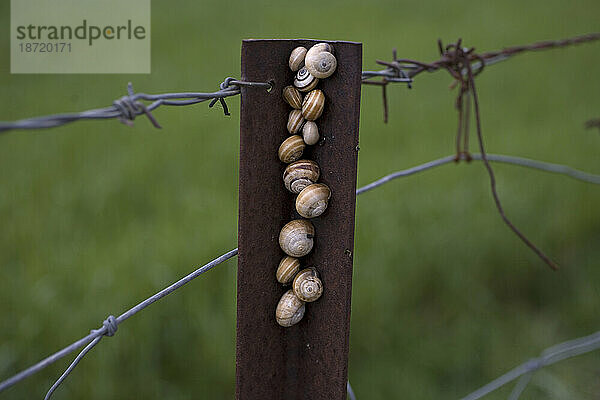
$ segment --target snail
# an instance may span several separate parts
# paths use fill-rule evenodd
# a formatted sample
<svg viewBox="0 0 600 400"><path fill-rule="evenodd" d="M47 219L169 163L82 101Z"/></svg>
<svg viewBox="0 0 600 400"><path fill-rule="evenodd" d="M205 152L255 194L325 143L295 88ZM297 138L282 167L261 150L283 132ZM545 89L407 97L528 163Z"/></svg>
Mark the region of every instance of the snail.
<svg viewBox="0 0 600 400"><path fill-rule="evenodd" d="M301 109L302 100L302 96L298 90L292 86L286 86L283 90L283 97L285 100L292 108L297 109Z"/></svg>
<svg viewBox="0 0 600 400"><path fill-rule="evenodd" d="M323 287L321 280L319 279L317 270L311 267L300 271L293 280L292 288L295 295L301 300L305 302L312 302L318 299L322 295Z"/></svg>
<svg viewBox="0 0 600 400"><path fill-rule="evenodd" d="M308 218L313 218L319 216L324 213L328 205L328 202L331 196L331 192L328 186L324 184L313 184L304 188L298 195L295 203L297 212L303 217Z"/></svg>
<svg viewBox="0 0 600 400"><path fill-rule="evenodd" d="M312 75L316 78L321 79L326 78L330 76L335 72L337 65L337 61L334 55L326 51L322 51L317 53L313 52L309 52L306 56L305 61L305 67L309 72Z"/></svg>
<svg viewBox="0 0 600 400"><path fill-rule="evenodd" d="M290 111L288 118L287 129L290 134L294 134L298 133L305 123L305 119L303 118L302 111L298 109L293 109L295 110Z"/></svg>
<svg viewBox="0 0 600 400"><path fill-rule="evenodd" d="M328 43L322 42L314 45L309 49L305 55L305 57L314 54L321 52L328 52L332 54L336 53L335 52L333 46Z"/></svg>
<svg viewBox="0 0 600 400"><path fill-rule="evenodd" d="M318 89L315 89L308 93L304 99L302 105L302 115L306 120L313 121L320 117L323 111L325 102L325 97L322 91Z"/></svg>
<svg viewBox="0 0 600 400"><path fill-rule="evenodd" d="M276 274L277 281L285 285L291 283L294 277L299 270L300 262L297 258L286 256L281 260L277 269Z"/></svg>
<svg viewBox="0 0 600 400"><path fill-rule="evenodd" d="M307 92L315 88L319 80L310 74L308 70L304 67L298 71L294 80L294 85L299 91L303 92Z"/></svg>
<svg viewBox="0 0 600 400"><path fill-rule="evenodd" d="M315 122L311 121L306 121L302 129L302 136L304 140L307 145L313 145L317 143L319 139L319 133L318 128Z"/></svg>
<svg viewBox="0 0 600 400"><path fill-rule="evenodd" d="M306 48L299 46L301 47L297 47L291 52L289 60L289 66L292 71L297 71L304 66L304 61L307 50Z"/></svg>
<svg viewBox="0 0 600 400"><path fill-rule="evenodd" d="M297 160L301 157L304 150L306 146L302 138L298 135L293 135L284 140L280 146L278 153L279 158L282 162L286 163L290 163Z"/></svg>
<svg viewBox="0 0 600 400"><path fill-rule="evenodd" d="M302 257L308 254L313 249L313 240L315 232L314 227L308 220L299 219L290 221L281 229L279 237L279 243L282 250L288 255L292 257Z"/></svg>
<svg viewBox="0 0 600 400"><path fill-rule="evenodd" d="M317 182L320 175L320 168L314 161L308 160L299 160L288 165L285 170L283 175L283 179L286 189L293 193L298 194L306 187Z"/></svg>
<svg viewBox="0 0 600 400"><path fill-rule="evenodd" d="M298 298L291 289L283 294L277 306L275 314L277 323L284 327L289 327L299 322L303 318L305 311L305 303Z"/></svg>

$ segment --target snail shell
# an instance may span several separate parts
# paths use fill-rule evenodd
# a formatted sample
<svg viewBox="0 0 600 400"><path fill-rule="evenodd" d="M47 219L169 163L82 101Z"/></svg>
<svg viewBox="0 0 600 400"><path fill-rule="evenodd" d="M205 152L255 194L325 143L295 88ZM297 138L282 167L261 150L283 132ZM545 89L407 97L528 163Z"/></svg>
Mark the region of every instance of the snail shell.
<svg viewBox="0 0 600 400"><path fill-rule="evenodd" d="M307 69L304 67L298 71L294 80L294 85L298 90L302 92L306 92L311 90L315 88L318 82L318 79L311 75Z"/></svg>
<svg viewBox="0 0 600 400"><path fill-rule="evenodd" d="M319 133L318 128L315 122L311 121L306 121L302 129L302 134L304 141L308 145L313 145L317 143L319 139Z"/></svg>
<svg viewBox="0 0 600 400"><path fill-rule="evenodd" d="M311 267L300 271L293 280L292 288L295 294L301 301L308 302L312 302L318 299L322 295L323 289L322 281L319 279L317 270Z"/></svg>
<svg viewBox="0 0 600 400"><path fill-rule="evenodd" d="M303 126L305 121L302 114L302 111L298 109L293 109L295 110L290 111L288 118L287 129L290 134L294 134L298 133Z"/></svg>
<svg viewBox="0 0 600 400"><path fill-rule="evenodd" d="M301 257L307 255L312 250L313 244L313 240L315 232L314 227L310 221L299 219L288 222L282 229L279 236L279 243L282 250L288 255L292 257Z"/></svg>
<svg viewBox="0 0 600 400"><path fill-rule="evenodd" d="M317 182L320 175L320 168L314 161L308 160L299 160L288 165L285 170L283 175L283 179L286 189L293 193L298 194L306 187Z"/></svg>
<svg viewBox="0 0 600 400"><path fill-rule="evenodd" d="M304 66L304 62L306 53L307 53L307 49L303 47L297 47L291 52L289 60L289 66L292 71L297 71Z"/></svg>
<svg viewBox="0 0 600 400"><path fill-rule="evenodd" d="M313 218L323 214L327 207L331 194L329 187L324 184L313 184L304 188L298 195L296 199L296 211L302 216L306 218Z"/></svg>
<svg viewBox="0 0 600 400"><path fill-rule="evenodd" d="M281 260L277 269L276 274L277 281L283 284L287 284L291 283L294 277L299 270L300 264L299 259L290 256L286 256Z"/></svg>
<svg viewBox="0 0 600 400"><path fill-rule="evenodd" d="M293 135L284 140L280 146L278 153L279 158L282 162L289 163L297 160L301 157L304 150L306 146L302 138L298 135Z"/></svg>
<svg viewBox="0 0 600 400"><path fill-rule="evenodd" d="M336 53L335 52L333 46L328 43L322 42L312 46L307 52L305 57L309 55L309 53L311 54L315 54L321 52L328 52L332 54Z"/></svg>
<svg viewBox="0 0 600 400"><path fill-rule="evenodd" d="M335 57L331 53L324 51L316 53L312 53L307 54L305 61L306 65L305 66L308 71L316 78L322 79L331 76L335 72L337 65L337 61Z"/></svg>
<svg viewBox="0 0 600 400"><path fill-rule="evenodd" d="M307 94L307 95L304 99L302 106L302 114L306 120L313 121L320 117L323 111L325 102L325 97L323 92L319 89L315 89Z"/></svg>
<svg viewBox="0 0 600 400"><path fill-rule="evenodd" d="M292 86L286 86L283 90L283 97L288 104L293 108L296 109L301 109L302 99L302 97L300 93L297 89Z"/></svg>
<svg viewBox="0 0 600 400"><path fill-rule="evenodd" d="M275 314L277 323L284 327L289 327L299 322L303 318L305 311L305 303L298 298L291 289L283 294L277 306Z"/></svg>

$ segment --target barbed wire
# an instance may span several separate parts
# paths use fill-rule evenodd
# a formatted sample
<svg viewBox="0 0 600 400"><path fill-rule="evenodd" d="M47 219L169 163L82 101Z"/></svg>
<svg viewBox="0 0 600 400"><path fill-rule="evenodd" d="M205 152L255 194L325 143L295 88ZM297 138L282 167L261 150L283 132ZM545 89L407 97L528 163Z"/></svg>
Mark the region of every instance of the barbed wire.
<svg viewBox="0 0 600 400"><path fill-rule="evenodd" d="M439 60L429 63L408 59L397 58L397 50L393 48L391 61L376 60L377 64L388 67L379 71L363 71L362 78L362 84L381 86L384 114L384 122L388 123L388 107L386 87L390 83L406 83L408 88L411 88L415 77L424 72L435 72L441 70L454 69L456 73L466 78L468 74L467 64L469 64L473 74L476 75L483 71L484 67L489 66L508 59L516 55L526 52L532 52L566 47L600 40L600 33L592 33L559 40L537 42L532 44L508 47L499 50L478 54L474 52L474 47L466 56L464 65L456 69L456 50L453 50L454 45L443 47L442 43L438 40L438 49L441 56ZM457 78L451 88L457 85Z"/></svg>
<svg viewBox="0 0 600 400"><path fill-rule="evenodd" d="M398 59L394 49L392 62L376 61L387 68L381 71L363 71L362 83L382 86L384 106L384 119L387 123L388 113L386 87L389 82L405 82L410 89L414 77L423 72L434 72L444 68L454 79L454 86L460 86L456 104L459 116L456 144L456 154L388 175L357 190L357 196L397 178L407 176L452 162L478 160L484 163L490 177L492 192L497 208L506 224L551 267L556 269L555 264L520 232L505 215L496 191L494 174L489 161L508 163L565 175L594 184L600 184L600 176L590 174L559 164L552 164L529 159L486 153L483 142L478 102L474 79L485 67L526 51L535 51L572 45L600 39L599 32L563 40L540 42L531 45L510 47L499 51L477 54L473 48L463 48L460 40L445 47L438 41L441 59L430 64L407 59ZM151 112L162 105L179 106L190 105L210 100L209 108L220 101L225 115L230 115L224 98L240 94L240 87L245 86L272 89L272 82L246 82L228 78L220 86L220 90L212 93L176 93L154 94L135 93L131 84L128 85L128 94L113 102L113 106L76 113L46 116L10 122L0 122L0 133L13 129L33 129L54 127L85 119L103 119L118 118L121 122L131 125L137 116L145 114L156 128L161 128ZM112 314L104 321L102 327L91 331L88 335L21 372L0 383L0 392L42 369L79 348L86 346L49 390L45 398L47 400L88 352L105 336L114 336L119 324L217 265L237 255L237 248L211 261L115 318ZM468 396L464 400L474 400L521 376L511 398L518 398L527 385L534 371L544 366L600 348L600 333L561 344L549 349L540 357L520 366ZM468 150L469 118L471 101L474 105L480 154L470 154ZM349 396L354 399L354 394L348 381L347 386ZM147 106L140 101L152 102ZM466 108L462 108L466 97ZM378 82L372 78L382 78Z"/></svg>
<svg viewBox="0 0 600 400"><path fill-rule="evenodd" d="M534 372L546 366L551 365L560 361L590 352L600 348L600 330L590 335L561 343L548 348L542 352L540 356L532 359L520 365L503 375L461 399L462 400L476 400L515 380L515 379L520 378L511 395L510 399L517 400L525 389L532 377Z"/></svg>
<svg viewBox="0 0 600 400"><path fill-rule="evenodd" d="M216 266L237 255L239 249L235 248L200 267L184 277L116 317L110 315L103 323L101 328L93 330L87 335L37 363L0 383L0 393L15 384L39 371L81 347L86 346L78 355L47 393L45 400L48 400L57 387L61 384L80 361L104 336L113 336L116 332L119 324L147 307L153 303L163 298ZM575 179L595 184L600 184L600 175L596 175L577 170L564 165L548 163L530 159L496 154L487 154L488 160L496 162L500 162L565 175ZM455 162L455 156L451 155L413 167L395 172L385 176L356 190L357 196L398 178L413 175L446 164ZM471 160L482 160L481 154L471 154ZM355 396L348 381L349 396Z"/></svg>
<svg viewBox="0 0 600 400"><path fill-rule="evenodd" d="M0 122L0 133L16 129L36 129L56 127L80 120L101 119L111 119L116 118L126 124L131 125L136 117L142 114L146 116L156 128L162 128L151 112L160 106L184 106L196 104L210 100L209 107L213 107L217 101L221 103L225 115L230 115L225 98L241 94L240 86L262 88L270 91L272 87L271 82L247 82L228 77L220 85L220 90L211 93L189 92L155 94L135 93L132 84L128 84L127 90L128 94L114 101L112 105L104 108L94 109L76 113L60 114L19 120L14 122ZM152 102L146 106L142 101Z"/></svg>

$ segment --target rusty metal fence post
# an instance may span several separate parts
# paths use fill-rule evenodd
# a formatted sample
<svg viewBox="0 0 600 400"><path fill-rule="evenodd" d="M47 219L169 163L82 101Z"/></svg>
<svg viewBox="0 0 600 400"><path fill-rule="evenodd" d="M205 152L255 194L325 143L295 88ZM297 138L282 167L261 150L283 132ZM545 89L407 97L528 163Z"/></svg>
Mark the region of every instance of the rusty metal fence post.
<svg viewBox="0 0 600 400"><path fill-rule="evenodd" d="M322 169L321 180L332 189L332 199L325 214L312 220L316 230L314 250L303 260L303 265L314 265L319 269L324 286L324 294L316 303L310 303L303 321L289 328L279 327L274 318L276 304L285 290L275 279L275 270L283 254L278 245L279 231L286 222L299 217L294 208L294 196L283 187L282 175L285 167L277 157L278 146L288 135L286 127L289 108L282 98L282 89L293 82L294 73L288 67L289 53L297 46L309 47L318 42L310 40L243 40L241 60L242 80L259 82L274 81L271 93L242 88L240 143L239 208L239 243L237 300L236 395L238 400L257 399L346 399L346 389L351 301L351 293L360 98L362 62L362 47L360 43L332 41L339 67L333 76L318 83L326 97L325 111L317 122L323 139L316 145L307 147L304 157L316 161Z"/></svg>

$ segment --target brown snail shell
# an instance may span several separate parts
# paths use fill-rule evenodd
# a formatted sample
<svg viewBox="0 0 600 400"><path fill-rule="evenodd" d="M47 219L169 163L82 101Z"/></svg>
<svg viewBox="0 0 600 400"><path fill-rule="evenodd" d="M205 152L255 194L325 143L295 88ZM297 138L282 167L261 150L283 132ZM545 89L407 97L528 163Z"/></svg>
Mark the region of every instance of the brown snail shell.
<svg viewBox="0 0 600 400"><path fill-rule="evenodd" d="M334 48L331 44L323 42L313 45L307 52L305 57L309 55L309 53L314 54L321 52L328 52L332 54L335 54Z"/></svg>
<svg viewBox="0 0 600 400"><path fill-rule="evenodd" d="M316 53L312 53L307 54L305 61L305 66L308 71L312 75L316 78L321 79L327 78L332 75L335 71L337 67L337 61L335 57L331 53L324 51Z"/></svg>
<svg viewBox="0 0 600 400"><path fill-rule="evenodd" d="M312 302L321 297L323 290L322 281L319 279L317 270L311 267L300 271L293 280L292 288L295 294L301 301L308 302Z"/></svg>
<svg viewBox="0 0 600 400"><path fill-rule="evenodd" d="M302 101L302 96L298 90L292 86L286 86L283 90L283 98L292 108L297 109L301 109Z"/></svg>
<svg viewBox="0 0 600 400"><path fill-rule="evenodd" d="M297 47L291 52L289 60L289 66L292 71L297 71L304 66L304 62L306 53L307 53L307 49L303 47Z"/></svg>
<svg viewBox="0 0 600 400"><path fill-rule="evenodd" d="M278 152L278 156L281 161L285 163L290 163L299 159L300 159L306 146L302 138L298 135L293 135L284 140L280 146Z"/></svg>
<svg viewBox="0 0 600 400"><path fill-rule="evenodd" d="M288 118L287 129L290 134L294 134L298 133L303 126L305 122L305 120L300 109L295 109L290 112Z"/></svg>
<svg viewBox="0 0 600 400"><path fill-rule="evenodd" d="M289 256L298 258L307 255L312 249L314 244L313 240L315 232L314 227L308 220L299 219L290 221L281 229L279 237L279 243L282 250Z"/></svg>
<svg viewBox="0 0 600 400"><path fill-rule="evenodd" d="M291 283L294 277L299 270L300 264L299 259L290 256L286 256L281 260L277 269L276 274L277 281L283 284L287 284Z"/></svg>
<svg viewBox="0 0 600 400"><path fill-rule="evenodd" d="M319 216L324 213L328 205L328 202L331 196L331 192L328 186L324 184L313 184L304 188L298 195L296 199L296 211L302 216L306 218L313 218Z"/></svg>
<svg viewBox="0 0 600 400"><path fill-rule="evenodd" d="M319 89L315 89L307 94L303 101L302 108L302 115L306 120L313 121L320 117L323 111L325 102L325 97L323 92Z"/></svg>
<svg viewBox="0 0 600 400"><path fill-rule="evenodd" d="M318 83L318 79L311 75L307 69L303 66L297 73L294 80L294 85L299 91L303 92L307 92L315 88Z"/></svg>
<svg viewBox="0 0 600 400"><path fill-rule="evenodd" d="M293 193L298 194L306 187L317 182L320 175L320 168L316 162L309 160L300 160L292 163L286 167L283 175L283 179L286 189Z"/></svg>
<svg viewBox="0 0 600 400"><path fill-rule="evenodd" d="M316 144L319 140L319 133L318 128L315 122L311 121L306 121L302 129L302 135L304 142L308 145L312 145Z"/></svg>
<svg viewBox="0 0 600 400"><path fill-rule="evenodd" d="M291 289L283 294L277 306L275 314L277 323L284 327L289 327L299 322L303 318L305 311L305 303L298 298Z"/></svg>

